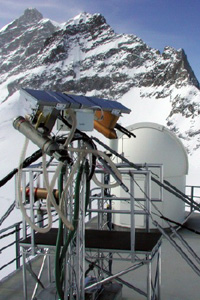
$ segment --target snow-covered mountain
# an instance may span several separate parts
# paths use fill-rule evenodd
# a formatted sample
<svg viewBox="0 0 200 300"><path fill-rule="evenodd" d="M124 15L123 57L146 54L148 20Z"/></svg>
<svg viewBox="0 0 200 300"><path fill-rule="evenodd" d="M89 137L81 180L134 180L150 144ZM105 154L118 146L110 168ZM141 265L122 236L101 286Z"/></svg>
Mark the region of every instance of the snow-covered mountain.
<svg viewBox="0 0 200 300"><path fill-rule="evenodd" d="M47 89L91 96L96 96L116 100L121 102L132 110L131 114L121 118L122 125L126 126L138 122L156 122L164 125L175 132L187 148L190 160L190 176L188 182L199 185L198 177L200 166L200 96L199 83L192 70L183 49L177 50L169 46L164 49L162 53L155 49L151 48L137 36L128 34L117 34L107 23L103 15L83 13L63 24L58 24L48 19L44 19L40 12L35 9L27 9L22 16L0 29L0 155L0 179L18 165L20 154L24 141L24 137L12 127L13 119L30 111L29 104L20 95L19 90L22 88ZM14 180L0 190L1 217L14 199ZM17 222L21 217L19 212L15 210L15 215L12 221ZM31 154L35 150L32 145L27 155ZM4 222L4 226L10 225L10 219Z"/></svg>
<svg viewBox="0 0 200 300"><path fill-rule="evenodd" d="M12 121L14 117L25 113L27 105L19 95L19 88L48 89L78 94L93 95L119 101L131 109L132 113L122 119L122 126L142 121L153 121L167 126L179 136L187 148L190 157L198 157L200 144L199 116L200 108L200 97L199 84L189 64L183 49L177 50L169 46L164 49L162 53L155 49L151 48L137 36L128 34L117 34L107 23L104 17L100 14L94 14L82 13L63 24L58 24L48 19L44 19L36 9L26 9L23 15L0 30L1 59L0 64L0 131L1 163L4 167L0 175L4 175L16 165L22 144L23 137L12 128Z"/></svg>

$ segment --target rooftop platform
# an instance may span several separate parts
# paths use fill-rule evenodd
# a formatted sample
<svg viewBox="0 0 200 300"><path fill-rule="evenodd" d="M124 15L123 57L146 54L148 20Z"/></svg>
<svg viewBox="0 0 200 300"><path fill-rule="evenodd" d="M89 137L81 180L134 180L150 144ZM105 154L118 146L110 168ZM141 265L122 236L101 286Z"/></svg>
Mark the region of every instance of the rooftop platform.
<svg viewBox="0 0 200 300"><path fill-rule="evenodd" d="M85 244L86 248L99 249L119 250L130 251L131 249L130 232L126 231L110 231L106 230L86 229L85 236ZM162 235L158 232L147 233L145 232L136 232L135 237L135 251L143 253L151 252L156 245L159 241ZM53 247L56 245L57 228L52 228L47 234L37 233L35 236L35 243L38 247L42 247L46 246ZM28 239L23 240L20 244L28 248L31 244L31 237L26 238Z"/></svg>
<svg viewBox="0 0 200 300"><path fill-rule="evenodd" d="M163 238L162 247L162 273L161 296L161 300L199 300L200 288L200 278L187 264L177 251L173 248L165 238ZM22 270L20 269L0 282L0 300L13 300L11 299L19 300L23 299L23 289ZM143 276L146 276L146 269L141 268L122 276L121 278L132 283L142 289L146 283ZM192 232L182 228L179 232L183 236L190 246L194 249L198 256L200 256L200 236ZM131 299L136 300L141 300L146 298L125 286L122 288L122 299L127 300ZM200 214L193 213L185 224L191 228L200 231ZM113 273L115 273L122 269L128 268L131 264L131 262L125 261L118 261L116 265L113 266ZM27 276L28 284L28 289L29 299L31 299L31 292L34 286L31 275ZM42 256L34 260L32 267L38 271L41 264ZM44 271L41 279L44 284L47 282L47 276Z"/></svg>

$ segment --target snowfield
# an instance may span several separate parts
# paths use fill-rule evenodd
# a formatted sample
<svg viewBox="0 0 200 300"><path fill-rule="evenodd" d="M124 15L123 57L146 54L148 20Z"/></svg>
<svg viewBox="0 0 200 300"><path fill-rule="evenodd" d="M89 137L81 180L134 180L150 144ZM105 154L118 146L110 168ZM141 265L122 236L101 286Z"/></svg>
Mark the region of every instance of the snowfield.
<svg viewBox="0 0 200 300"><path fill-rule="evenodd" d="M163 53L151 48L135 35L116 34L101 15L97 14L92 15L83 13L63 24L58 24L47 19L43 19L41 14L37 10L27 9L20 18L12 22L0 30L0 40L5 47L2 47L0 66L1 70L0 83L0 180L18 166L22 148L25 140L24 136L14 129L12 124L14 119L19 116L31 113L31 105L19 92L20 88L45 89L64 91L76 94L81 94L119 101L132 111L129 115L124 114L120 119L120 123L125 127L140 122L153 122L167 127L179 137L187 150L189 162L189 173L187 177L187 185L200 185L200 93L198 82L190 67L183 49L177 50L171 47L165 47ZM0 219L15 199L15 184L14 178L0 189L0 201L1 205L0 214ZM3 223L1 229L21 220L21 213L16 208ZM27 153L28 157L38 148L30 142ZM107 139L98 133L91 135L97 135L103 142L107 143ZM3 274L4 277L12 269L8 268ZM31 12L32 18L28 18Z"/></svg>

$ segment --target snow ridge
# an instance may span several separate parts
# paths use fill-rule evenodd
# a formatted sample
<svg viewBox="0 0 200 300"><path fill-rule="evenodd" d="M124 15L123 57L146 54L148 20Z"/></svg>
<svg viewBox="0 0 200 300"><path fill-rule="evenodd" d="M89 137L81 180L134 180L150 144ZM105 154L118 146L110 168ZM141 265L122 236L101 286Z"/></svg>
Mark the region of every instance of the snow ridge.
<svg viewBox="0 0 200 300"><path fill-rule="evenodd" d="M191 157L197 152L200 147L199 127L200 97L199 84L192 69L189 64L184 49L175 49L169 46L165 47L162 53L150 47L137 36L128 34L116 34L101 14L91 14L84 12L62 24L58 24L48 19L44 19L40 12L35 9L26 9L24 14L0 30L0 71L1 103L0 112L4 109L6 101L8 106L11 100L21 88L49 89L79 94L91 95L120 101L131 109L132 113L126 119L122 119L123 125L127 125L140 121L152 121L160 123L172 130L181 138ZM23 100L19 98L18 103Z"/></svg>
<svg viewBox="0 0 200 300"><path fill-rule="evenodd" d="M96 96L119 101L132 110L131 114L120 119L124 127L137 122L155 122L168 127L181 139L188 151L190 162L190 175L187 181L188 184L199 184L198 180L200 164L200 94L198 81L188 62L187 57L183 49L175 49L169 46L165 47L162 53L155 49L151 48L137 36L128 34L116 34L101 14L91 14L84 12L62 24L46 19L35 9L27 9L22 16L2 28L0 32L0 133L1 164L0 177L1 179L14 168L18 166L20 153L24 142L24 137L12 127L12 122L15 117L31 112L29 104L19 93L20 88L46 89L90 96ZM14 181L1 190L0 198L1 202L1 215L3 215L14 199ZM27 156L37 149L32 144L28 151ZM21 216L19 212L15 210L15 221L20 220ZM3 225L10 225L9 221Z"/></svg>

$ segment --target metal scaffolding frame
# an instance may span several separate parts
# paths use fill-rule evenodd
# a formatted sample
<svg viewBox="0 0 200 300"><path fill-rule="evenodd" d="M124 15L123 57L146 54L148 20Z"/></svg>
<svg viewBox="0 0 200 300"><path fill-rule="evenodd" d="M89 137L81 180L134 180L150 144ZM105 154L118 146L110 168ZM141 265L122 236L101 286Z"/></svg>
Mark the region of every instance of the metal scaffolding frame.
<svg viewBox="0 0 200 300"><path fill-rule="evenodd" d="M96 209L92 207L88 210L90 214L93 213L101 214L101 218L97 218L97 228L100 230L105 229L104 217L102 215L115 214L124 214L130 217L130 250L119 250L116 246L116 249L105 249L104 241L102 241L102 248L96 249L86 249L86 260L90 262L93 261L98 269L103 271L102 273L109 275L108 278L99 278L99 281L91 287L94 287L102 283L115 279L120 280L119 277L126 273L146 265L147 269L146 284L146 291L143 291L129 283L125 282L124 284L130 285L132 289L146 297L147 300L160 299L161 275L161 239L158 239L157 243L153 246L151 250L145 251L135 250L136 242L135 235L136 231L135 224L135 213L145 216L145 232L150 234L149 214L151 214L151 169L155 167L159 169L160 181L163 181L162 175L163 177L162 165L146 165L145 170L140 171L131 169L127 164L118 165L123 179L123 176L129 177L129 192L126 198L112 196L111 191L107 191L105 196L105 189L101 189L101 193L97 196L93 197L93 201L96 197L98 200L98 206ZM101 267L105 264L106 260L109 267L110 257L112 257L112 261L124 260L132 262L132 266L113 275L110 268ZM136 197L135 192L136 180L133 178L139 174L144 176L145 180L144 187L145 187L142 200ZM127 201L130 205L130 210L119 210L107 209L107 203L109 200L109 206L112 206L112 201ZM156 272L154 276L154 282L152 282L153 277L152 268L152 264L156 258ZM136 211L135 208L136 203L141 203L141 206L144 206L144 211L140 206L140 211ZM153 201L162 201L163 194L161 188L160 190L159 197ZM102 182L104 182L104 171L98 171L102 177ZM110 229L107 223L108 227L108 231ZM123 231L121 233L123 236Z"/></svg>
<svg viewBox="0 0 200 300"><path fill-rule="evenodd" d="M75 293L77 298L85 300L85 293L90 288L85 286L86 261L94 263L94 267L98 269L98 274L97 282L90 286L91 288L112 280L122 280L120 276L143 266L147 267L146 276L146 291L142 291L131 283L123 282L125 284L144 296L149 300L160 300L161 270L161 238L158 238L154 245L147 250L136 249L135 213L141 214L145 214L146 226L145 232L151 236L148 213L151 213L151 171L152 165L140 171L134 170L124 164L118 167L121 174L129 178L129 192L125 198L115 197L111 194L112 190L103 188L98 189L99 193L95 196L91 195L90 200L90 204L87 215L85 213L85 195L84 177L82 180L80 193L79 218L78 226L75 238L75 242L71 243L69 250L66 256L65 279L65 299L73 299ZM92 248L87 244L87 234L92 223L95 218L97 219L96 225L96 230L104 232L104 231L115 232L113 229L112 215L116 213L121 214L125 214L130 216L130 249L112 249L104 247L104 240L102 240L102 247ZM39 284L42 271L45 261L49 262L49 257L55 254L55 242L52 237L52 231L49 236L51 241L45 244L45 240L39 237L43 234L37 234L31 229L30 237L27 238L27 234L24 229L24 238L20 245L22 249L23 259L24 299L27 299L27 288L26 277L27 263L26 256L35 255L44 255L44 259L40 269L33 294L34 296ZM38 221L35 217L35 212L41 211L45 210L45 201L34 202L34 188L43 186L43 182L42 177L39 181L39 174L43 174L41 168L35 167L30 167L23 170L22 189L23 198L25 203L27 202L26 188L29 183L29 198L30 202L25 205L29 210L33 222ZM135 176L139 174L145 177L145 191L142 199L138 199L135 193ZM112 263L118 260L122 260L131 261L132 267L120 271L115 274L112 273ZM130 203L130 209L125 211L123 210L112 210L112 200L118 201L122 200ZM102 183L109 182L111 180L109 175L102 169L98 169L96 174L100 179ZM69 197L66 203L66 210L69 218L72 214L73 208L73 197ZM48 169L48 173L53 173L55 169L55 165L50 165ZM152 269L152 265L156 258L156 271L154 275ZM135 210L136 203L141 206L139 211ZM53 283L49 272L49 284ZM40 226L44 225L39 218ZM101 275L108 274L106 279ZM157 199L154 201L162 201L162 199ZM96 190L95 186L90 190ZM121 231L122 236L124 231ZM161 166L156 167L161 168Z"/></svg>

